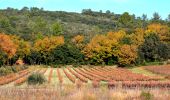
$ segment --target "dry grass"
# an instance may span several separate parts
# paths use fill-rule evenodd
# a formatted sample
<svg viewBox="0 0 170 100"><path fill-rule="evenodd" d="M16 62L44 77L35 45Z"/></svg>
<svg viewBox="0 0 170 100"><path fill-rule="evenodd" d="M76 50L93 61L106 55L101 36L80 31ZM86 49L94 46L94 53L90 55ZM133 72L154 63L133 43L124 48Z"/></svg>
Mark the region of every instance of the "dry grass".
<svg viewBox="0 0 170 100"><path fill-rule="evenodd" d="M0 100L146 100L145 97L146 96L147 100L169 100L170 96L170 90L169 90L165 88L141 88L123 88L121 84L111 89L108 88L107 82L103 82L99 83L101 84L99 88L93 88L91 80L87 82L89 83L84 83L81 87L77 86L70 81L64 73L62 69L59 69L63 78L63 84L59 86L59 80L56 71L56 69L52 70L54 71L52 77L51 84L46 83L46 84L35 86L30 86L25 83L25 85L15 87L10 84L5 85L0 87ZM131 70L131 71L149 76L162 76L155 74L149 72L149 71L139 68L138 68ZM44 74L47 80L50 72L50 68L48 68L47 72ZM146 95L142 96L143 91L145 93L146 91ZM147 99L151 97L147 97L149 96L153 97L151 99Z"/></svg>
<svg viewBox="0 0 170 100"><path fill-rule="evenodd" d="M76 88L75 86L71 85L66 85L63 87L53 88L38 88L32 87L20 89L18 88L0 88L0 100L143 100L143 98L141 95L141 94L143 91L147 92L151 95L153 100L168 100L170 97L170 90L169 90L163 89L165 90L157 89L147 89L143 90L135 89L123 89L119 88L115 89L109 89L105 87L96 88L92 88L88 86L85 86L81 88Z"/></svg>

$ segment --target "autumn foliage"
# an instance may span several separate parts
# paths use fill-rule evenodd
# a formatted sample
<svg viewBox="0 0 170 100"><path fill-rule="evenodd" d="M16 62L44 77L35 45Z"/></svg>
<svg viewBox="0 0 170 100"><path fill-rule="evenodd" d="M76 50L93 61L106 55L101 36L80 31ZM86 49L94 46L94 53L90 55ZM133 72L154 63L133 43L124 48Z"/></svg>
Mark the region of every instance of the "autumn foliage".
<svg viewBox="0 0 170 100"><path fill-rule="evenodd" d="M123 65L130 64L134 62L137 57L137 46L133 45L122 44L120 43L123 38L125 37L126 33L123 31L119 31L117 32L109 32L108 34L104 35L98 35L93 38L89 44L85 47L83 51L88 59L92 59L92 60L97 62L98 63L102 63L107 61L111 59L111 60L115 60L115 62L117 62ZM140 40L139 42L141 42Z"/></svg>
<svg viewBox="0 0 170 100"><path fill-rule="evenodd" d="M64 44L64 38L61 36L53 36L51 37L45 37L45 38L41 40L42 39L39 39L35 42L34 47L33 49L38 52L42 52L43 53L48 52L60 45Z"/></svg>
<svg viewBox="0 0 170 100"><path fill-rule="evenodd" d="M118 61L120 65L129 65L135 62L135 61L137 57L137 47L134 45L124 45L120 47L120 53L118 55Z"/></svg>
<svg viewBox="0 0 170 100"><path fill-rule="evenodd" d="M80 35L76 35L78 36L73 37L72 42L76 43L74 44L79 44L83 42L84 40L84 36Z"/></svg>
<svg viewBox="0 0 170 100"><path fill-rule="evenodd" d="M84 35L76 35L69 39L64 40L64 36L57 36L51 35L43 36L42 34L41 38L38 38L33 41L26 41L20 37L15 35L9 35L2 33L0 35L0 65L6 64L12 62L9 64L14 64L18 59L22 59L25 63L32 64L71 64L75 63L84 64L91 64L95 65L99 64L106 65L110 65L117 64L123 66L140 63L144 63L146 61L152 61L157 60L162 61L170 59L170 47L169 43L170 37L169 27L166 25L158 23L151 23L145 28L135 28L133 32L129 33L126 29L121 29L117 31L111 31L105 34L97 34L92 37L91 40L86 40L89 38ZM155 37L151 35L154 33ZM148 44L153 44L151 46Z"/></svg>
<svg viewBox="0 0 170 100"><path fill-rule="evenodd" d="M12 58L15 54L17 50L17 45L15 44L14 43L11 39L12 38L8 35L1 33L0 34L0 51L1 49L3 53L4 52L7 56L8 58Z"/></svg>
<svg viewBox="0 0 170 100"><path fill-rule="evenodd" d="M146 31L146 35L147 34L152 32L155 33L160 37L161 41L169 41L170 39L169 27L166 25L162 25L159 23L154 23L149 25L148 26Z"/></svg>
<svg viewBox="0 0 170 100"><path fill-rule="evenodd" d="M118 52L119 45L119 41L124 37L125 33L124 31L119 31L117 32L110 32L106 35L98 35L92 38L92 41L91 39L90 43L87 44L83 51L84 54L86 55L87 59L93 59L91 60L96 61L96 63L103 63L106 59L111 58L114 56L117 56L119 51Z"/></svg>

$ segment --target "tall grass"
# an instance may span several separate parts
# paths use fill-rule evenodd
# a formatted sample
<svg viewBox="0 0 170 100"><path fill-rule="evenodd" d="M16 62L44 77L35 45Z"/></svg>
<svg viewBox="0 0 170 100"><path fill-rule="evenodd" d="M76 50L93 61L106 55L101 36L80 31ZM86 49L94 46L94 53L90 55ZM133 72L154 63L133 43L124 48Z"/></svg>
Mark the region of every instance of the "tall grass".
<svg viewBox="0 0 170 100"><path fill-rule="evenodd" d="M159 100L168 100L170 97L170 90L152 89L138 90L140 89L123 89L117 88L113 89L109 89L105 87L96 88L92 88L88 86L83 86L85 87L78 88L72 85L67 85L69 86L65 86L62 88L39 88L30 88L32 87L22 89L20 88L0 88L0 100L25 100L23 99L30 100L135 100L140 100L144 98L150 98Z"/></svg>

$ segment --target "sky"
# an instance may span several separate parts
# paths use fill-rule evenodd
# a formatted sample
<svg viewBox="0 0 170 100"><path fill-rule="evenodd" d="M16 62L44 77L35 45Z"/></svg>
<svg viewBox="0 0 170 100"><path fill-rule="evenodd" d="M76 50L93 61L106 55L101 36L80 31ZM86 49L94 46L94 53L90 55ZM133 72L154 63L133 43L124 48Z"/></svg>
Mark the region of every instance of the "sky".
<svg viewBox="0 0 170 100"><path fill-rule="evenodd" d="M95 11L103 10L101 11L105 12L106 10L110 10L110 11L115 13L116 14L121 14L124 12L129 12L130 14L134 14L137 16L142 16L142 14L147 14L148 18L152 18L152 16L154 12L158 12L160 15L162 19L168 18L167 17L169 13L170 15L170 8L169 3L170 5L170 0L0 0L0 9L4 9L8 7L10 7L20 9L24 7L25 6L29 7L33 7L44 8L44 10L59 11L77 12L81 12L83 8L84 9L89 9L89 8Z"/></svg>

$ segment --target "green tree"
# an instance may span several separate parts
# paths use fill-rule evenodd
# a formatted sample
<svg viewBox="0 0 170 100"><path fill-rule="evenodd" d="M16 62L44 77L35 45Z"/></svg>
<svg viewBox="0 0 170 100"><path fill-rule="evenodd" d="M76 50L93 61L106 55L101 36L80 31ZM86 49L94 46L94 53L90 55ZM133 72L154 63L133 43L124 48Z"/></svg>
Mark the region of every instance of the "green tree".
<svg viewBox="0 0 170 100"><path fill-rule="evenodd" d="M53 25L52 23L51 30L52 34L56 36L61 35L63 32L61 24L57 22L56 21Z"/></svg>
<svg viewBox="0 0 170 100"><path fill-rule="evenodd" d="M109 9L108 11L107 9L106 14L110 14L111 13Z"/></svg>
<svg viewBox="0 0 170 100"><path fill-rule="evenodd" d="M147 25L147 19L148 21L147 17L147 16L148 15L144 14L142 16L142 26L144 29Z"/></svg>
<svg viewBox="0 0 170 100"><path fill-rule="evenodd" d="M145 41L144 42L139 48L139 55L140 59L142 62L145 61L154 61L162 59L167 59L169 55L170 52L168 46L162 43L160 40L159 36L153 33L151 33L151 34L145 37Z"/></svg>
<svg viewBox="0 0 170 100"><path fill-rule="evenodd" d="M128 26L132 19L132 17L128 14L130 13L126 12L122 14L119 19L119 22L126 27Z"/></svg>
<svg viewBox="0 0 170 100"><path fill-rule="evenodd" d="M154 13L153 14L152 22L160 22L161 18L161 16L159 15L160 14L156 12Z"/></svg>
<svg viewBox="0 0 170 100"><path fill-rule="evenodd" d="M147 15L145 14L142 15L142 20L145 21L147 20Z"/></svg>
<svg viewBox="0 0 170 100"><path fill-rule="evenodd" d="M14 32L14 30L10 22L9 18L5 17L1 16L3 17L0 16L0 32L4 33L13 34Z"/></svg>
<svg viewBox="0 0 170 100"><path fill-rule="evenodd" d="M92 15L93 11L90 9L83 9L82 12L82 14L88 15Z"/></svg>
<svg viewBox="0 0 170 100"><path fill-rule="evenodd" d="M83 63L84 59L84 56L81 52L75 45L71 44L67 44L69 43L65 44L61 46L56 48L51 52L51 56L53 57L53 62L51 63L60 64L65 64L63 65L68 64L83 64L84 62Z"/></svg>

